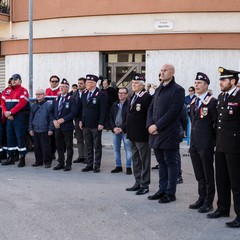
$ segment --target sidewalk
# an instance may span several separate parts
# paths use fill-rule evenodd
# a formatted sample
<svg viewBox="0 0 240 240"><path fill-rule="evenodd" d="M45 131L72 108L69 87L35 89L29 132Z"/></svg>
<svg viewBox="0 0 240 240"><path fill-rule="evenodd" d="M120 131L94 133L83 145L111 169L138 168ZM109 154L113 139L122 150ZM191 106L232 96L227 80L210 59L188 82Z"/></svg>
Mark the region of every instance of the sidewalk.
<svg viewBox="0 0 240 240"><path fill-rule="evenodd" d="M239 229L229 229L225 227L225 222L229 221L236 216L231 211L231 217L215 220L207 219L205 214L201 214L194 210L189 210L188 205L197 199L197 185L193 173L190 159L187 152L187 147L181 148L183 176L184 183L179 185L177 191L177 201L169 204L160 204L156 201L147 201L147 195L138 196L131 192L126 192L124 188L131 187L134 183L133 175L128 176L124 173L111 174L110 171L115 167L115 163L111 143L111 134L104 132L103 137L103 154L101 172L97 174L91 172L85 173L81 172L84 164L73 164L71 172L55 171L41 167L34 168L30 166L34 161L34 155L31 151L26 158L27 166L20 169L15 166L0 166L0 183L1 193L0 197L1 217L0 240L7 240L78 240L82 239L87 240L177 240L239 240ZM158 186L158 171L154 170L151 174L151 182L149 195L156 193ZM153 156L152 165L157 165ZM78 156L75 149L74 159ZM57 165L57 161L53 161L53 166ZM213 207L216 209L216 202Z"/></svg>

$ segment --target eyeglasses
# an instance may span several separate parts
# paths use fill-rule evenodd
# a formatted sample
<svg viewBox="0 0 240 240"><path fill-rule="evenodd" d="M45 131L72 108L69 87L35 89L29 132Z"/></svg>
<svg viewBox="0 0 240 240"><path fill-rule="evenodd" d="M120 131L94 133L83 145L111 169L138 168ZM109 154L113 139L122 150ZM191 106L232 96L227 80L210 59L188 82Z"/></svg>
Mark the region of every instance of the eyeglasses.
<svg viewBox="0 0 240 240"><path fill-rule="evenodd" d="M188 91L190 92L194 92L194 90L189 89Z"/></svg>
<svg viewBox="0 0 240 240"><path fill-rule="evenodd" d="M122 92L118 92L118 94L126 94L128 93Z"/></svg>
<svg viewBox="0 0 240 240"><path fill-rule="evenodd" d="M45 93L37 93L34 95L38 96L39 95L43 95Z"/></svg>
<svg viewBox="0 0 240 240"><path fill-rule="evenodd" d="M53 81L55 80L51 81L53 83L58 83L60 81Z"/></svg>

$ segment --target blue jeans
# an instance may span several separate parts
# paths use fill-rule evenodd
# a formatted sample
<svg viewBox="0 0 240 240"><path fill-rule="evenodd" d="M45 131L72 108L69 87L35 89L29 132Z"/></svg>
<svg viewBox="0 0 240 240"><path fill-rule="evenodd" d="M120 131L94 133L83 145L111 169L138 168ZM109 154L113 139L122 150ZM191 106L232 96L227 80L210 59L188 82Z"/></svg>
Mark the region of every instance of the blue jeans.
<svg viewBox="0 0 240 240"><path fill-rule="evenodd" d="M122 166L121 161L121 141L123 141L124 147L126 154L126 166L127 168L131 168L132 156L131 146L131 142L130 140L126 138L126 134L122 133L118 134L113 134L115 133L112 134L113 138L114 151L116 162L116 166L118 167Z"/></svg>

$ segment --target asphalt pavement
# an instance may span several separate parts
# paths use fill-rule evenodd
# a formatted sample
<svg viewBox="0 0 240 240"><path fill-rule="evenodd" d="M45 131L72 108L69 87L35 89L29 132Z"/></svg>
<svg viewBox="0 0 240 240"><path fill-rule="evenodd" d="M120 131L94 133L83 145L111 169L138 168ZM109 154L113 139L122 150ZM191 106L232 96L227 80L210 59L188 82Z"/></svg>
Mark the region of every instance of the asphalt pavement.
<svg viewBox="0 0 240 240"><path fill-rule="evenodd" d="M133 175L128 176L124 172L112 174L110 172L115 166L111 136L111 132L103 132L103 152L101 172L97 173L88 172L84 173L80 170L86 165L78 163L73 164L72 171L67 172L61 171L55 171L41 167L30 167L34 160L33 152L28 153L26 160L26 167L18 169L16 165L6 166L0 166L0 207L1 211L0 220L0 240L80 240L143 240L148 239L155 240L240 240L240 229L230 229L225 226L225 222L230 221L236 217L232 210L230 217L214 220L206 218L206 214L202 214L188 208L188 205L197 200L197 186L188 152L188 147L185 142L181 146L182 166L184 183L177 186L177 201L167 204L160 204L156 201L148 201L147 196L155 193L158 189L158 170L151 170L151 177L150 193L139 197L132 192L128 192L124 189L135 184ZM152 166L156 165L156 158L152 155ZM125 172L125 159L123 151L123 168ZM77 152L74 148L74 159L77 159ZM52 166L56 166L58 161L54 160ZM216 201L213 208L216 209Z"/></svg>

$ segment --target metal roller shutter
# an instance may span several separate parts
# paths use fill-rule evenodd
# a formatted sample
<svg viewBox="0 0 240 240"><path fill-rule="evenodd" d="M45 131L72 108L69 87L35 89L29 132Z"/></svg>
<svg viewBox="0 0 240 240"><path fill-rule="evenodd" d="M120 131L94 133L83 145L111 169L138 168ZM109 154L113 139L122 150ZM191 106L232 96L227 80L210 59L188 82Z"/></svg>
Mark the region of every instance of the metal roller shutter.
<svg viewBox="0 0 240 240"><path fill-rule="evenodd" d="M4 90L5 88L5 57L0 57L0 91Z"/></svg>

